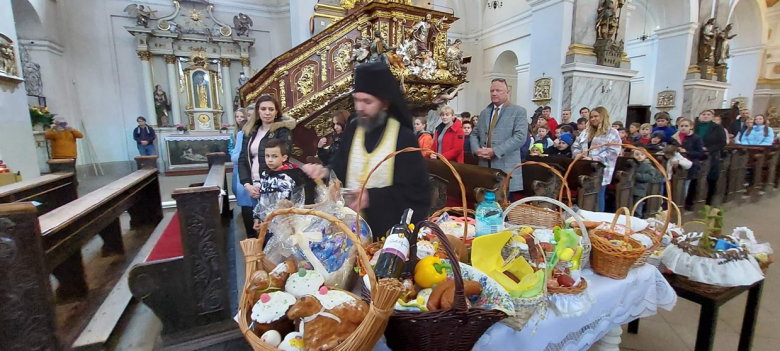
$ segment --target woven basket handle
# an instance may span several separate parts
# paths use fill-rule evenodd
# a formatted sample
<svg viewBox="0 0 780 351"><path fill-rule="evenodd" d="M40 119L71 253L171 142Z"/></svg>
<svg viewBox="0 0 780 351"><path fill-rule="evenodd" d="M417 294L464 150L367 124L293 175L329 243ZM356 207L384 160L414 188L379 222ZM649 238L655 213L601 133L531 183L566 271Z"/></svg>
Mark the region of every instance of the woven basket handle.
<svg viewBox="0 0 780 351"><path fill-rule="evenodd" d="M439 240L440 245L442 245L448 257L452 263L452 267L455 284L455 290L452 308L456 311L463 312L469 310L465 300L464 285L462 274L459 263L459 257L451 246L447 237L440 228L436 224L429 221L420 221L415 228L414 237L418 236L420 230L424 227L430 228Z"/></svg>
<svg viewBox="0 0 780 351"><path fill-rule="evenodd" d="M521 204L536 201L545 202L553 204L557 206L562 209L574 218L582 233L582 238L587 238L587 229L580 215L575 212L572 208L557 200L548 197L540 196L530 196L532 197L527 197L513 203L503 211L503 218L506 218L513 208Z"/></svg>
<svg viewBox="0 0 780 351"><path fill-rule="evenodd" d="M462 207L445 207L443 208L438 210L433 213L429 218L434 218L442 216L444 213L451 212L458 212L463 213L463 216L466 217L469 215L475 216L475 211L471 209L464 211Z"/></svg>
<svg viewBox="0 0 780 351"><path fill-rule="evenodd" d="M659 198L668 200L668 198L661 195L649 195L642 198L634 204L631 214L632 216L635 214L638 207L640 203L648 199L653 198ZM677 226L682 226L681 221L682 217L680 209L676 203L672 201L670 203L676 211L677 215ZM670 223L670 219L668 215L663 228L661 231L662 234L666 232Z"/></svg>
<svg viewBox="0 0 780 351"><path fill-rule="evenodd" d="M587 156L588 153L592 150L604 147L619 146L631 150L640 150L656 167L661 172L666 184L667 199L669 203L673 202L671 181L668 178L665 167L658 162L653 155L642 148L627 144L615 143L606 143L598 146L594 146L584 151L575 157L573 162L569 166L564 176L567 179L577 161ZM671 222L671 212L667 211L667 222Z"/></svg>
<svg viewBox="0 0 780 351"><path fill-rule="evenodd" d="M626 218L626 224L625 222L626 231L626 235L624 236L628 237L632 231L630 223L631 213L626 207L622 207L618 209L617 209L611 223L610 229L613 233L620 215L620 212L623 212Z"/></svg>
<svg viewBox="0 0 780 351"><path fill-rule="evenodd" d="M452 172L460 187L463 207L464 210L467 210L467 202L465 186L459 174L448 160L442 155L430 149L410 147L396 151L388 155L373 168L367 175L358 196L358 206L360 206L364 192L365 192L368 181L373 173L385 162L399 154L409 152L429 152L437 156L439 160L445 163ZM464 227L464 234L462 239L465 247L467 238L468 226ZM356 225L356 232L360 233L360 222L358 217ZM372 228L372 230L378 230L383 231L390 228ZM360 213L360 208L358 207L355 212ZM458 257L460 257L460 252L458 252ZM458 262L457 258L454 262Z"/></svg>
<svg viewBox="0 0 780 351"><path fill-rule="evenodd" d="M354 244L364 268L369 276L371 288L371 294L372 300L375 296L377 285L377 280L374 272L371 266L370 261L357 235L352 232L343 222L334 216L323 212L309 209L289 208L276 210L270 213L262 224L260 228L258 240L262 243L267 232L269 223L276 217L280 215L309 215L318 217L326 220L337 226L340 230L344 232Z"/></svg>
<svg viewBox="0 0 780 351"><path fill-rule="evenodd" d="M705 222L697 220L693 220L695 221L690 221L685 223L680 226L684 229L685 229L685 227L690 225L693 224L699 224L704 226L705 229L705 231L708 226L709 225Z"/></svg>
<svg viewBox="0 0 780 351"><path fill-rule="evenodd" d="M562 181L562 186L559 192L559 201L562 201L563 191L565 187L567 193L568 199L568 203L570 207L573 205L571 198L571 193L570 189L566 180L563 176L559 171L548 164L542 162L530 161L525 161L515 166L507 175L505 179L502 183L502 190L505 195L503 207L506 207L510 205L509 194L509 186L511 179L512 174L518 169L525 165L538 165L549 170Z"/></svg>

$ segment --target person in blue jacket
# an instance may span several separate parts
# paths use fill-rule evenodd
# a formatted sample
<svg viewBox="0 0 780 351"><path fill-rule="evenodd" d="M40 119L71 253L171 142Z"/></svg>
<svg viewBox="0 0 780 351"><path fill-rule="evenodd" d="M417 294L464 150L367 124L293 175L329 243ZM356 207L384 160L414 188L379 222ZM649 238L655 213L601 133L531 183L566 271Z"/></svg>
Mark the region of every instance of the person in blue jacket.
<svg viewBox="0 0 780 351"><path fill-rule="evenodd" d="M253 210L258 201L251 197L244 187L239 183L238 158L242 151L242 144L244 135L242 130L251 115L241 108L235 111L235 123L238 132L235 135L234 146L231 153L231 161L233 164L232 187L236 200L237 205L241 207L241 212L246 232L248 238L258 236L253 228Z"/></svg>
<svg viewBox="0 0 780 351"><path fill-rule="evenodd" d="M666 143L670 143L672 138L677 131L674 127L670 126L671 117L668 113L664 112L659 112L654 116L656 123L652 131L653 132L660 131L664 133L664 137L662 141Z"/></svg>
<svg viewBox="0 0 780 351"><path fill-rule="evenodd" d="M154 144L154 140L156 139L156 135L154 129L146 124L146 118L140 115L137 119L138 127L134 129L133 134L134 139L137 143L137 147L140 155L143 156L156 155L156 152Z"/></svg>
<svg viewBox="0 0 780 351"><path fill-rule="evenodd" d="M745 123L746 125L745 129L739 133L739 134L735 139L735 143L748 146L771 146L775 136L773 129L768 127L768 126L763 115L757 115L754 117L749 117Z"/></svg>

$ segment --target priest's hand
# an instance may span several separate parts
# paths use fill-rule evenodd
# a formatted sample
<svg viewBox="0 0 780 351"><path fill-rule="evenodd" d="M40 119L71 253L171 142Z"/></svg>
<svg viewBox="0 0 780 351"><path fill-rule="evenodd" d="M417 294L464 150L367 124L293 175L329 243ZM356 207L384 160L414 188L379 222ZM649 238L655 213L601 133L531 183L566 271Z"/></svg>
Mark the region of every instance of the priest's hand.
<svg viewBox="0 0 780 351"><path fill-rule="evenodd" d="M367 190L363 190L363 196L358 203L358 197L360 193L360 190L354 190L349 193L348 197L355 199L347 206L350 208L357 212L358 212L369 207L369 194Z"/></svg>
<svg viewBox="0 0 780 351"><path fill-rule="evenodd" d="M320 179L325 178L328 174L329 170L321 165L319 164L306 164L302 166L302 170L312 179Z"/></svg>

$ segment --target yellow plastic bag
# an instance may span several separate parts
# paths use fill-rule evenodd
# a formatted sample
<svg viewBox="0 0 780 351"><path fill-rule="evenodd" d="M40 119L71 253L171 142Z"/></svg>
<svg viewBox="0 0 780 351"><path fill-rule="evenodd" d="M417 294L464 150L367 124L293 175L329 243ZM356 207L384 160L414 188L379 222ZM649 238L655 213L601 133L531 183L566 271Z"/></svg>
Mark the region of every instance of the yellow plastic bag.
<svg viewBox="0 0 780 351"><path fill-rule="evenodd" d="M510 293L523 291L529 288L521 286L524 276L534 273L533 269L527 261L522 257L518 257L512 261L509 265L504 266L504 260L501 254L502 249L512 237L512 233L508 231L478 237L472 242L471 261L473 266L495 280ZM506 271L513 274L521 283L516 283L510 278L503 273Z"/></svg>

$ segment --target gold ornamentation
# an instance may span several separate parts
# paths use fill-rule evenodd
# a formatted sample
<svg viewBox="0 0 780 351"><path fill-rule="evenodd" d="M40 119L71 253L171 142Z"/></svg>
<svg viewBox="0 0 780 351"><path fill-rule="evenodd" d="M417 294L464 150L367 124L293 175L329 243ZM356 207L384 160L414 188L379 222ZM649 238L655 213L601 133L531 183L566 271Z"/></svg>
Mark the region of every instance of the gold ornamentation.
<svg viewBox="0 0 780 351"><path fill-rule="evenodd" d="M301 156L303 155L303 151L299 146L295 145L293 145L292 152L293 155L296 156Z"/></svg>
<svg viewBox="0 0 780 351"><path fill-rule="evenodd" d="M206 67L208 63L207 58L202 50L193 50L192 53L190 57L191 66L196 67L206 68Z"/></svg>
<svg viewBox="0 0 780 351"><path fill-rule="evenodd" d="M189 15L190 19L196 22L202 21L201 20L201 13L203 13L199 10L192 9Z"/></svg>
<svg viewBox="0 0 780 351"><path fill-rule="evenodd" d="M164 55L164 58L167 64L175 64L176 62L176 56L174 55Z"/></svg>
<svg viewBox="0 0 780 351"><path fill-rule="evenodd" d="M747 97L736 97L731 100L731 106L733 106L737 102L740 110L743 109L747 108L748 104L748 100L749 101Z"/></svg>
<svg viewBox="0 0 780 351"><path fill-rule="evenodd" d="M665 90L667 91L662 91L658 93L657 99L657 103L656 108L663 109L670 109L674 107L676 102L676 91L672 90Z"/></svg>
<svg viewBox="0 0 780 351"><path fill-rule="evenodd" d="M220 58L221 64L223 66L230 67L232 59L228 58Z"/></svg>
<svg viewBox="0 0 780 351"><path fill-rule="evenodd" d="M150 61L152 57L152 53L148 51L139 51L137 53L139 57L142 61Z"/></svg>
<svg viewBox="0 0 780 351"><path fill-rule="evenodd" d="M548 77L543 77L535 80L533 97L532 101L538 104L545 104L552 100L552 94L551 96L552 89L552 78Z"/></svg>
<svg viewBox="0 0 780 351"><path fill-rule="evenodd" d="M283 112L287 107L286 94L286 90L284 78L283 76L279 81L280 93L280 98L281 108Z"/></svg>
<svg viewBox="0 0 780 351"><path fill-rule="evenodd" d="M301 74L296 82L297 90L299 94L299 98L306 96L314 90L314 83L315 65L307 65L301 70Z"/></svg>
<svg viewBox="0 0 780 351"><path fill-rule="evenodd" d="M332 115L323 113L308 123L304 127L308 129L314 129L318 137L323 137L332 133L333 131Z"/></svg>
<svg viewBox="0 0 780 351"><path fill-rule="evenodd" d="M449 29L449 25L445 23L441 23L441 30L437 33L434 44L433 53L433 60L437 63L437 67L442 68L446 68L446 57L447 45L446 47L447 30Z"/></svg>
<svg viewBox="0 0 780 351"><path fill-rule="evenodd" d="M327 67L328 61L327 59L330 48L329 46L325 46L318 54L320 58L320 68L321 66L320 74L323 85L327 82Z"/></svg>
<svg viewBox="0 0 780 351"><path fill-rule="evenodd" d="M351 42L345 42L340 45L332 59L334 63L334 69L340 73L346 72L350 67L350 55L352 48Z"/></svg>
<svg viewBox="0 0 780 351"><path fill-rule="evenodd" d="M312 112L320 110L329 104L331 100L345 94L351 93L353 79L352 75L347 75L342 79L330 85L322 91L313 95L305 100L300 102L290 109L288 114L292 117L298 120L305 118Z"/></svg>
<svg viewBox="0 0 780 351"><path fill-rule="evenodd" d="M388 22L379 22L380 32L381 37L388 43L392 45L392 41L389 34L390 30L390 23Z"/></svg>
<svg viewBox="0 0 780 351"><path fill-rule="evenodd" d="M241 57L240 60L242 64L242 67L250 67L250 58L248 57Z"/></svg>

